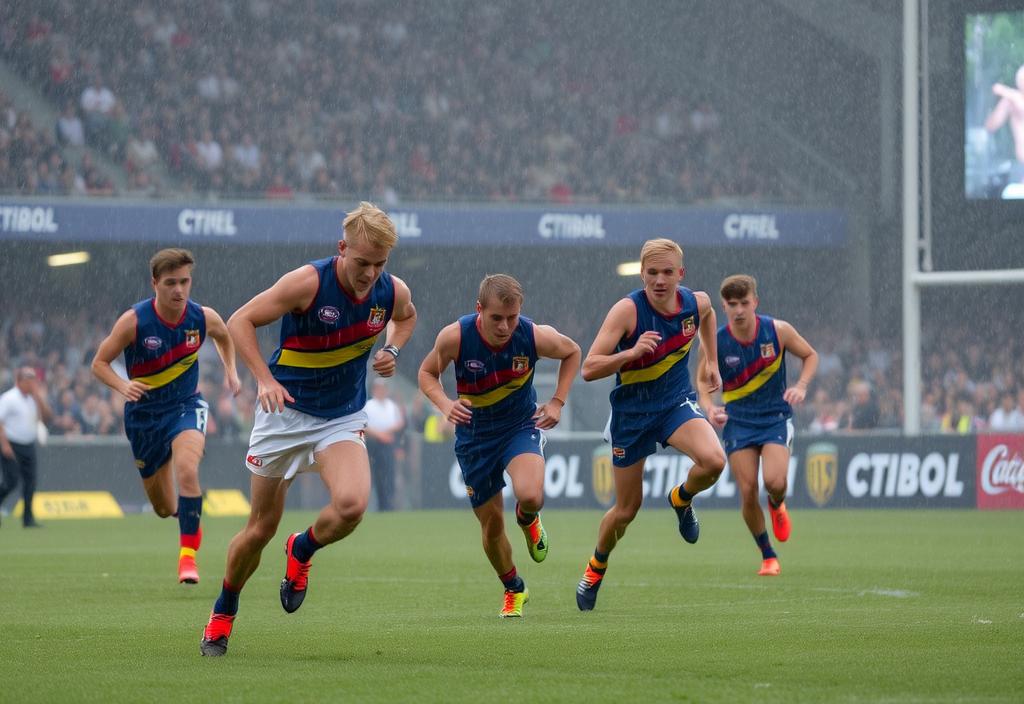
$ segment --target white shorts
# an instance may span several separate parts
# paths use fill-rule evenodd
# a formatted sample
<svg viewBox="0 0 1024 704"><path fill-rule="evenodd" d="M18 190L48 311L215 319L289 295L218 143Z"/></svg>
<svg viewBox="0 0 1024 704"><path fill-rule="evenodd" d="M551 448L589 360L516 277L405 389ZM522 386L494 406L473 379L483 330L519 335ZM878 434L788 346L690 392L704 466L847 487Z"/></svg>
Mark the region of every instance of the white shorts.
<svg viewBox="0 0 1024 704"><path fill-rule="evenodd" d="M287 407L280 413L267 413L257 404L245 465L251 472L260 476L289 479L299 473L313 469L315 464L315 454L333 444L346 441L356 442L365 448L364 431L367 421L367 414L361 410L352 414L336 418L319 418Z"/></svg>

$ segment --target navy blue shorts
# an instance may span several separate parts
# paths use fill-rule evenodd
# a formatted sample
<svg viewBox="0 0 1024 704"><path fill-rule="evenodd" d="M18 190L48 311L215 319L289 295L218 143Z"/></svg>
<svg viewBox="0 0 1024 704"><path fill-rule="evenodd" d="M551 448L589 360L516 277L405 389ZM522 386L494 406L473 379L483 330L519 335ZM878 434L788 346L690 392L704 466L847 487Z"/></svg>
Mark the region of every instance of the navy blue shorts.
<svg viewBox="0 0 1024 704"><path fill-rule="evenodd" d="M523 428L509 434L483 440L474 440L455 450L471 504L475 508L484 504L505 487L504 470L515 457L524 454L535 454L543 457L543 448L545 441L543 431L536 428Z"/></svg>
<svg viewBox="0 0 1024 704"><path fill-rule="evenodd" d="M150 477L169 460L171 453L171 445L175 437L183 431L198 430L205 435L209 405L198 394L179 404L152 411L125 407L125 429L138 470L143 479Z"/></svg>
<svg viewBox="0 0 1024 704"><path fill-rule="evenodd" d="M618 413L613 409L609 425L610 441L612 445L612 460L615 467L628 467L656 452L658 442L665 448L668 440L677 429L687 422L696 418L705 419L705 415L697 405L695 393L679 404L659 414Z"/></svg>
<svg viewBox="0 0 1024 704"><path fill-rule="evenodd" d="M780 444L791 450L793 437L793 424L790 418L783 417L773 424L765 426L746 425L739 421L729 420L723 430L723 442L726 453L729 454L750 447L758 447L768 444Z"/></svg>

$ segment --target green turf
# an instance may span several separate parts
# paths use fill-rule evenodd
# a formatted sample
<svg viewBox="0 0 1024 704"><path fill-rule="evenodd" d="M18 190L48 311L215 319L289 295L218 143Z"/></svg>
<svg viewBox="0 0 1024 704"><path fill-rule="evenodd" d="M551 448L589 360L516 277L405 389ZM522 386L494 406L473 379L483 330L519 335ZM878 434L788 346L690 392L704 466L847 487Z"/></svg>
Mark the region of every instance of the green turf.
<svg viewBox="0 0 1024 704"><path fill-rule="evenodd" d="M175 584L176 524L145 515L107 521L53 521L33 532L7 518L0 532L0 701L309 702L321 701L510 702L1021 702L1024 698L1024 512L919 511L807 511L794 513L794 537L779 550L784 573L779 578L757 578L759 556L736 511L703 511L701 541L692 547L679 539L671 511L649 508L641 513L613 557L595 612L579 613L573 591L595 538L598 512L548 511L544 516L552 547L544 565L530 563L519 531L512 534L517 562L532 592L522 621L498 619L502 592L480 549L477 525L470 511L368 515L353 537L316 555L306 604L295 615L284 614L278 600L285 534L308 525L313 514L287 514L259 569L246 588L227 656L201 659L197 642L220 584L226 545L243 519L206 519L198 587Z"/></svg>

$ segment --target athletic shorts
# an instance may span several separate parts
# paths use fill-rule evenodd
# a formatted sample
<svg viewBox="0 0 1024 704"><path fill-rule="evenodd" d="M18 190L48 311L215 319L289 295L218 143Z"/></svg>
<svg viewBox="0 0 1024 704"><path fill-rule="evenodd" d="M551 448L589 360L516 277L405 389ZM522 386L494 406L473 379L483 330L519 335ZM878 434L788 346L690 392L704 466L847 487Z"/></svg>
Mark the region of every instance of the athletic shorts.
<svg viewBox="0 0 1024 704"><path fill-rule="evenodd" d="M750 447L758 447L768 444L784 445L791 452L794 433L794 427L791 419L783 417L773 424L765 426L744 425L741 421L728 420L723 430L723 443L726 453L729 454Z"/></svg>
<svg viewBox="0 0 1024 704"><path fill-rule="evenodd" d="M182 432L189 430L197 430L205 435L208 416L208 404L198 394L181 403L153 410L126 406L124 416L126 432L139 473L143 479L153 476L171 457L173 440Z"/></svg>
<svg viewBox="0 0 1024 704"><path fill-rule="evenodd" d="M299 473L313 469L315 464L315 454L333 444L346 441L354 442L365 448L364 431L368 417L363 410L336 418L319 418L288 407L279 413L267 413L257 404L254 422L245 464L252 473L267 477L291 479Z"/></svg>
<svg viewBox="0 0 1024 704"><path fill-rule="evenodd" d="M504 479L504 471L514 458L523 454L535 454L543 457L543 448L546 441L542 431L534 427L522 429L490 439L474 440L455 450L471 504L474 508L483 505L506 486Z"/></svg>
<svg viewBox="0 0 1024 704"><path fill-rule="evenodd" d="M608 429L608 436L612 445L612 460L615 467L625 468L632 465L657 451L656 444L660 443L663 447L667 447L667 441L676 430L687 422L696 418L705 419L705 415L697 405L695 393L679 404L658 414L632 413L616 412L613 408Z"/></svg>

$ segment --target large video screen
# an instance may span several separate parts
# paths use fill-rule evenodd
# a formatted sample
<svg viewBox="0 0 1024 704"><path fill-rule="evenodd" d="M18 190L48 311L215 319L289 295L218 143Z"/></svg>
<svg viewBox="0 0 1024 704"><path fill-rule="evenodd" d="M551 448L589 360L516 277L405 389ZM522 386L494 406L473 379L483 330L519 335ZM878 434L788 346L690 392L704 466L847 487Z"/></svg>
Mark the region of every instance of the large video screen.
<svg viewBox="0 0 1024 704"><path fill-rule="evenodd" d="M964 182L967 199L1024 199L1024 10L968 14L965 23L964 53L965 105L965 174Z"/></svg>

